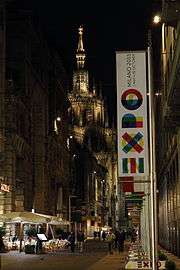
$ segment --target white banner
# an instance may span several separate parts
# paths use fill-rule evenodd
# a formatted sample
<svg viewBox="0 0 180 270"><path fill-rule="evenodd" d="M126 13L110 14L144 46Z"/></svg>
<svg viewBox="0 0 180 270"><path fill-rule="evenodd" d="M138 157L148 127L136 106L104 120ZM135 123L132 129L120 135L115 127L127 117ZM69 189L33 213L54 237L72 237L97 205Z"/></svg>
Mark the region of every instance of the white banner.
<svg viewBox="0 0 180 270"><path fill-rule="evenodd" d="M120 177L127 176L149 176L148 159L148 148L147 125L147 104L146 81L146 51L131 51L129 52L117 52L116 55L117 87L117 112L118 132L117 136L118 142L118 173Z"/></svg>

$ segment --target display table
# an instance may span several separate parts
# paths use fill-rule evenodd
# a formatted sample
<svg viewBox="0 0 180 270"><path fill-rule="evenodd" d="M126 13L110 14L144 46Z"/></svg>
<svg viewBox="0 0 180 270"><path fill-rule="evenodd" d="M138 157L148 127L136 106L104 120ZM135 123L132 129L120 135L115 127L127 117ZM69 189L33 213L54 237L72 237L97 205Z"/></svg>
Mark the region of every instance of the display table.
<svg viewBox="0 0 180 270"><path fill-rule="evenodd" d="M70 244L68 240L64 239L66 240L53 239L48 241L47 241L43 243L43 248L46 249L44 250L48 252L61 250L63 249L67 249L69 245Z"/></svg>

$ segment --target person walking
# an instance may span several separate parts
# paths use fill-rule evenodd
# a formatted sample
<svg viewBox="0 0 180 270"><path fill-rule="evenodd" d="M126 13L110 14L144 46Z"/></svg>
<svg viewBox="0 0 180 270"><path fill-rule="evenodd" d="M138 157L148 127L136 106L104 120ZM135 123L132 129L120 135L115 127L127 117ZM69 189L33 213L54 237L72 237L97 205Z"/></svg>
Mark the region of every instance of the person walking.
<svg viewBox="0 0 180 270"><path fill-rule="evenodd" d="M85 237L83 232L81 231L79 231L77 238L79 246L79 251L82 252L83 252L84 247L84 243Z"/></svg>
<svg viewBox="0 0 180 270"><path fill-rule="evenodd" d="M118 240L120 232L117 230L115 232L115 240L114 241L115 245L115 249L117 249L118 245Z"/></svg>
<svg viewBox="0 0 180 270"><path fill-rule="evenodd" d="M106 237L106 241L108 242L108 248L109 254L113 254L113 249L112 251L114 241L115 239L115 234L111 231L113 230L110 230Z"/></svg>
<svg viewBox="0 0 180 270"><path fill-rule="evenodd" d="M70 244L71 252L74 252L75 250L75 236L74 232L71 232L70 235L69 235L67 240L68 240Z"/></svg>
<svg viewBox="0 0 180 270"><path fill-rule="evenodd" d="M105 241L106 237L106 232L104 231L102 231L102 240Z"/></svg>
<svg viewBox="0 0 180 270"><path fill-rule="evenodd" d="M131 243L135 243L137 238L136 230L133 228L131 232Z"/></svg>
<svg viewBox="0 0 180 270"><path fill-rule="evenodd" d="M124 244L125 238L125 234L123 230L121 230L118 235L117 240L117 245L119 253L123 251L124 251Z"/></svg>

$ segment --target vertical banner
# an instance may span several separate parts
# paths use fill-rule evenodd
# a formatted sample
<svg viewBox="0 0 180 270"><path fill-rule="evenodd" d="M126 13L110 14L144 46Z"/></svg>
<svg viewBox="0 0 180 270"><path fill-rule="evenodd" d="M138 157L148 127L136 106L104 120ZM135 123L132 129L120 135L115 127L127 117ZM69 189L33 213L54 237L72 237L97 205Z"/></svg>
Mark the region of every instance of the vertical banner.
<svg viewBox="0 0 180 270"><path fill-rule="evenodd" d="M128 176L149 176L148 159L148 148L147 125L147 104L146 81L146 51L131 51L129 52L116 52L116 67L117 89L117 113L118 131L117 135L118 143L118 171L119 177Z"/></svg>

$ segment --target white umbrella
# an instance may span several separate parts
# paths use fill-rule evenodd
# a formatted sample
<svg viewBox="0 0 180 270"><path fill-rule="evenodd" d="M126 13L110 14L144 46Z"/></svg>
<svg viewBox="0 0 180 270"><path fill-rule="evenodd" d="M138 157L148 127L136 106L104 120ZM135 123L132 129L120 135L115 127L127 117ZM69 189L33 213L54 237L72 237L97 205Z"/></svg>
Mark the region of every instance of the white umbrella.
<svg viewBox="0 0 180 270"><path fill-rule="evenodd" d="M57 217L53 217L48 223L48 224L53 225L68 225L71 223L69 221L65 220L64 220L61 218Z"/></svg>
<svg viewBox="0 0 180 270"><path fill-rule="evenodd" d="M5 214L1 214L0 217L0 221L6 223L20 223L20 248L19 250L21 253L22 249L23 231L23 224L27 223L30 224L37 224L46 223L50 220L47 217L41 216L37 214L31 212L23 211L21 212L10 212Z"/></svg>
<svg viewBox="0 0 180 270"><path fill-rule="evenodd" d="M16 223L35 223L39 224L42 223L46 223L50 220L47 217L41 216L37 214L30 212L22 211L24 212L12 212L0 215L0 220L1 222Z"/></svg>

